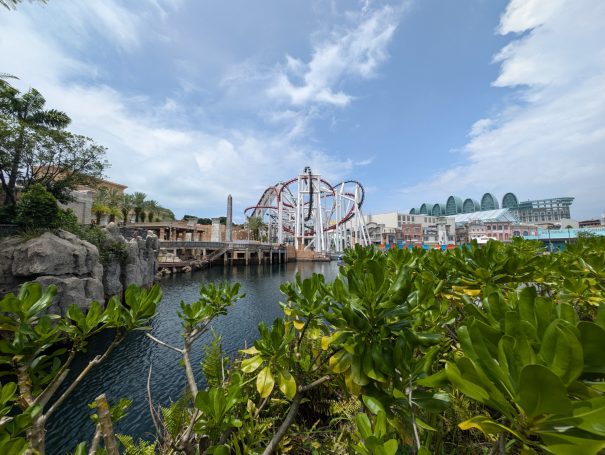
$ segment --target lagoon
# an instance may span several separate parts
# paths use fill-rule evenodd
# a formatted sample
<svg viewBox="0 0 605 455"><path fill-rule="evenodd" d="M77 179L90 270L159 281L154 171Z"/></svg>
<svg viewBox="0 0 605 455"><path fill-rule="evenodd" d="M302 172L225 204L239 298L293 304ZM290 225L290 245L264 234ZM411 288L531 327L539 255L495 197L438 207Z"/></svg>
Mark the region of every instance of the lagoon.
<svg viewBox="0 0 605 455"><path fill-rule="evenodd" d="M64 454L74 450L78 442L92 440L94 425L88 416L93 412L86 407L101 393L106 393L111 405L122 396L134 400L127 416L115 425L116 433L127 434L137 438L153 439L153 426L148 405L146 388L149 367L152 367L151 387L154 403L165 406L179 398L186 388L186 381L179 354L156 344L141 332L132 332L114 351L107 361L91 372L52 418L47 427L47 451L53 454ZM298 272L304 279L314 273L322 273L331 282L339 271L335 262L325 263L298 262L294 263L252 266L215 267L207 270L163 278L160 282L164 296L158 307L156 316L152 322L151 334L164 341L177 346L182 346L180 335L180 321L177 315L181 299L188 303L198 300L200 283L225 280L241 283L241 291L247 295L231 307L228 314L215 319L212 326L216 333L221 335L224 352L232 359L246 345L250 346L258 336L257 326L262 320L269 324L282 314L279 302L283 300L279 287L282 282L291 281ZM72 371L75 376L90 358L99 353L111 342L111 334L106 333L90 340L88 352L75 362ZM207 333L195 342L192 360L199 385L204 383L200 365L203 353L202 347L211 340L212 335Z"/></svg>

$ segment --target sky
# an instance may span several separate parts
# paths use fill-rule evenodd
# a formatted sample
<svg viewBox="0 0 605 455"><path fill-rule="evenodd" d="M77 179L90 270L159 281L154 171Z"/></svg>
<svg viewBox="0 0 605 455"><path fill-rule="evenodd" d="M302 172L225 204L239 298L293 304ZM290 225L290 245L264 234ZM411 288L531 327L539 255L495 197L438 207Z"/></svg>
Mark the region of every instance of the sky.
<svg viewBox="0 0 605 455"><path fill-rule="evenodd" d="M512 190L520 200L575 196L571 217L579 219L598 217L605 209L605 4L602 0L402 0L398 1L308 0L223 0L215 3L192 0L50 0L46 5L26 1L14 11L0 9L0 71L20 77L13 84L23 91L35 86L46 97L47 107L63 110L72 118L71 131L88 136L108 148L108 178L148 195L180 216L191 214L202 217L225 216L227 194L234 195L234 221L243 221L243 208L255 204L266 187L294 177L307 165L333 183L351 179L361 181L366 191L363 212L407 211L423 202L444 202L450 194L478 199L487 191L499 197Z"/></svg>

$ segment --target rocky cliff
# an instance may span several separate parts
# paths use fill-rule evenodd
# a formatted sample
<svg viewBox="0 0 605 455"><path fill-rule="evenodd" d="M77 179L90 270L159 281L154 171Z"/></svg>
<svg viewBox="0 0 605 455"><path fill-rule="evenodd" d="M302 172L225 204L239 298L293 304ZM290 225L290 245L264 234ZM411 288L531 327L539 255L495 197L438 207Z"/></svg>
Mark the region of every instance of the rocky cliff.
<svg viewBox="0 0 605 455"><path fill-rule="evenodd" d="M136 284L140 286L149 286L154 282L157 271L157 256L159 249L159 242L157 237L152 231L148 231L146 239L132 239L128 241L121 235L118 228L111 222L107 227L108 238L107 239L107 246L112 243L121 243L125 244L127 253L126 257L122 262L121 258L110 256L106 263L103 275L103 284L106 295L112 295L121 294L128 285L132 284Z"/></svg>
<svg viewBox="0 0 605 455"><path fill-rule="evenodd" d="M60 230L56 233L46 232L38 237L26 240L16 237L11 237L0 241L0 297L8 292L17 290L20 284L27 281L37 281L45 287L51 284L57 286L58 291L54 307L50 310L59 314L65 314L66 309L74 302L86 310L94 299L103 303L106 297L122 293L126 286L133 283L147 287L153 283L157 269L157 261L158 239L152 233L145 240L137 239L126 241L113 224L107 228L107 246L122 243L126 254L120 258L110 253L104 255L104 268L97 247L68 232Z"/></svg>

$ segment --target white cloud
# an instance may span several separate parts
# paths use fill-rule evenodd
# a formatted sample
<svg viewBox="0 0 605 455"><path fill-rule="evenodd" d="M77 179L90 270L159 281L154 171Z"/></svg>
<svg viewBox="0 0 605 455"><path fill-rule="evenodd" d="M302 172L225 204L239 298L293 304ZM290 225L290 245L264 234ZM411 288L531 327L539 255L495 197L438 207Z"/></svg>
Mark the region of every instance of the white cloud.
<svg viewBox="0 0 605 455"><path fill-rule="evenodd" d="M463 152L466 162L437 174L430 180L405 189L406 201L412 206L423 200L444 200L452 193L478 198L486 190L501 196L508 191L514 191L522 200L570 195L576 198L571 214L579 218L597 216L605 207L605 55L605 3L598 0L550 1L512 0L501 18L499 33L525 32L505 47L495 58L502 66L494 86L517 88L518 101L510 103L489 118L481 119L474 124Z"/></svg>
<svg viewBox="0 0 605 455"><path fill-rule="evenodd" d="M314 45L311 59L306 63L289 55L286 56L286 64L279 69L267 93L272 97L286 101L295 106L302 106L313 103L346 106L351 102L352 97L339 88L347 78L352 76L367 79L374 76L378 65L388 58L387 47L392 39L399 21L400 11L388 5L374 11L366 4L355 18L354 26L338 31L334 31L325 39Z"/></svg>
<svg viewBox="0 0 605 455"><path fill-rule="evenodd" d="M107 174L110 179L128 185L130 191L141 191L182 216L185 212L211 216L223 214L227 193L233 194L237 211L247 204L253 204L267 186L297 174L304 166L309 165L329 179L342 179L354 166L352 160L331 155L300 143L307 124L315 114L313 108L300 112L266 105L263 121L269 121L269 127L262 130L237 124L225 125L219 120L193 127L188 116L197 106L179 102L179 97L170 97L155 101L145 94L127 95L112 87L98 82L95 77L99 70L94 63L84 62L77 57L81 50L65 44L65 36L59 38L50 27L42 27L43 16L21 10L13 14L0 16L0 61L4 62L2 71L18 75L23 79L15 85L24 90L33 85L46 96L48 106L65 111L72 119L71 131L89 136L108 148L108 159L112 165ZM94 16L84 3L75 2L73 7L62 4L59 11L43 11L51 22L59 15L65 21L64 26L80 40L79 47L86 48L86 40L99 40L85 31L86 25L98 19L95 30L104 39L125 50L142 45L145 31L139 20L128 13L119 18L114 15L122 11L118 7L111 16L100 10ZM96 45L105 46L107 41L99 41Z"/></svg>

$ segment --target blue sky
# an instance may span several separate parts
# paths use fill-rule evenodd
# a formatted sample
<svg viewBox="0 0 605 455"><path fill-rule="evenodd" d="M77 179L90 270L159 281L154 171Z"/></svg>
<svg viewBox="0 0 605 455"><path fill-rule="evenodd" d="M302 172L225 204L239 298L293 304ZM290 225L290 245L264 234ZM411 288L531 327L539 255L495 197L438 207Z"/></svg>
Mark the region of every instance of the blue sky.
<svg viewBox="0 0 605 455"><path fill-rule="evenodd" d="M601 0L472 0L460 1L417 0L390 2L368 1L233 1L155 0L121 1L50 0L46 6L26 2L15 11L0 10L0 71L20 76L19 88L36 87L46 96L49 106L64 110L73 118L72 129L108 147L108 178L128 185L130 191L142 191L180 215L218 216L224 214L227 193L233 193L236 219L241 221L243 208L255 203L265 187L294 176L309 164L329 180L357 179L367 188L365 213L395 210L406 211L424 201L444 202L450 194L478 198L488 190L500 197L511 190L521 199L571 195L577 197L571 213L578 218L597 217L605 208L605 5Z"/></svg>

